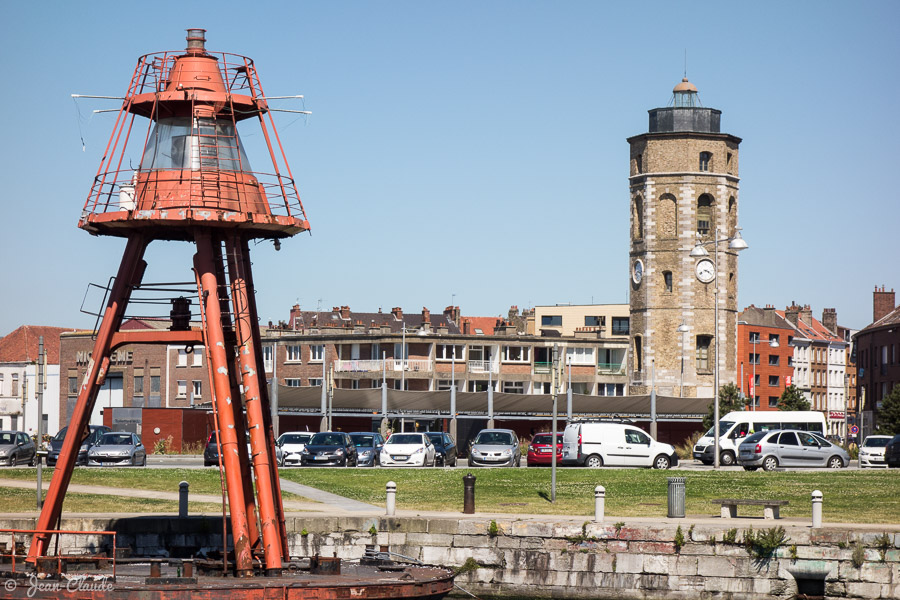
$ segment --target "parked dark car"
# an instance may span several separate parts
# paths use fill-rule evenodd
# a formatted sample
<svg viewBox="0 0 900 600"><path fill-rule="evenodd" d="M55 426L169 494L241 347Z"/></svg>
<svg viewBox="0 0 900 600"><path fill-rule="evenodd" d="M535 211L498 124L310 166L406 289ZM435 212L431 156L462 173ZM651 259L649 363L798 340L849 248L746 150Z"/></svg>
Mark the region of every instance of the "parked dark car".
<svg viewBox="0 0 900 600"><path fill-rule="evenodd" d="M435 448L435 463L444 466L456 466L458 459L458 449L455 440L448 433L440 432L427 432L426 435L428 436Z"/></svg>
<svg viewBox="0 0 900 600"><path fill-rule="evenodd" d="M375 467L379 462L379 457L384 441L380 433L370 432L353 432L349 434L356 448L357 454L357 462L358 466L368 466Z"/></svg>
<svg viewBox="0 0 900 600"><path fill-rule="evenodd" d="M888 443L885 450L885 461L887 464L888 468L900 468L900 434L893 437Z"/></svg>
<svg viewBox="0 0 900 600"><path fill-rule="evenodd" d="M82 443L79 449L75 465L86 465L88 460L88 450L99 438L102 434L111 431L109 427L101 425L89 425L89 435ZM50 440L47 458L47 466L55 466L62 448L68 427L64 427Z"/></svg>
<svg viewBox="0 0 900 600"><path fill-rule="evenodd" d="M27 433L16 431L0 431L0 462L4 463L9 466L15 466L21 464L35 465L36 447L34 442Z"/></svg>
<svg viewBox="0 0 900 600"><path fill-rule="evenodd" d="M342 432L320 432L315 434L301 453L301 466L326 466L330 465L343 466L356 466L358 461L357 450L349 434Z"/></svg>
<svg viewBox="0 0 900 600"><path fill-rule="evenodd" d="M212 432L209 437L203 454L204 460L204 466L214 466L218 465L218 449L217 432ZM279 466L282 462L282 451L280 446L276 445L276 461ZM250 442L250 436L249 432L245 432L245 438L247 441L248 456L252 456L252 452Z"/></svg>

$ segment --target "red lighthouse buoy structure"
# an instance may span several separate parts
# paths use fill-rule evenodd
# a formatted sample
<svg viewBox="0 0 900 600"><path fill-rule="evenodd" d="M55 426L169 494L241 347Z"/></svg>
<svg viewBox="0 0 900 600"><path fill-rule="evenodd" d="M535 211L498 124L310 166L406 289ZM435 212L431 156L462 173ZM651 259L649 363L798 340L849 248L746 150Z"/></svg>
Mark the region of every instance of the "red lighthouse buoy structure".
<svg viewBox="0 0 900 600"><path fill-rule="evenodd" d="M249 250L250 240L286 238L310 229L253 61L246 57L206 51L204 29L188 29L186 51L143 55L138 61L78 225L93 234L127 238L127 244L103 312L90 361L28 555L31 564L46 555L96 399L108 371L112 351L125 344L174 344L205 347L230 515L235 574L242 577L254 576L254 554L262 559L266 576L279 576L288 553L269 402L265 380ZM144 252L153 240L184 240L197 246L193 262L201 327L191 330L189 302L174 300L170 330L120 330L132 292L140 287L146 267ZM236 127L240 121L257 120L270 160L262 170L252 169Z"/></svg>

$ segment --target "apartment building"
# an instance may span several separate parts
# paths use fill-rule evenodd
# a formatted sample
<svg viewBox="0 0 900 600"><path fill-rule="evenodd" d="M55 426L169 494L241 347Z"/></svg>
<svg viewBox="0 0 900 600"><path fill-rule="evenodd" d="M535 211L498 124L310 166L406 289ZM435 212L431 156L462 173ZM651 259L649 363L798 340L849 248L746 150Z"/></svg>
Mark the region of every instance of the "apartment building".
<svg viewBox="0 0 900 600"><path fill-rule="evenodd" d="M557 365L566 372L559 391L566 391L570 377L573 393L603 396L624 396L627 392L625 358L628 345L627 306L608 305L611 309L588 305L578 307L566 306L566 322L585 323L588 316L595 320L592 325L573 326L565 330L557 307L536 307L534 317L536 325L546 316L558 317L560 325L536 326L542 335L530 335L512 313L504 317L461 317L458 307L448 307L437 316L424 307L421 313L405 314L399 306L388 312L363 313L351 311L348 306L335 307L330 311L303 311L296 305L290 312L289 326L268 328L263 333L263 353L267 375L290 387L320 386L329 377L338 389L379 389L384 381L392 389L416 391L442 391L455 387L458 391L479 392L488 391L519 394L551 394L553 347L557 347ZM612 319L627 319L611 331Z"/></svg>
<svg viewBox="0 0 900 600"><path fill-rule="evenodd" d="M859 387L858 392L861 435L867 435L873 432L878 420L878 412L885 397L891 393L895 386L900 385L900 306L895 306L895 290L886 291L883 285L880 290L876 287L873 296L873 322L862 329L853 338L856 348Z"/></svg>
<svg viewBox="0 0 900 600"><path fill-rule="evenodd" d="M23 431L33 434L37 431L38 416L37 395L39 343L42 336L46 358L46 368L44 374L42 415L44 432L55 433L59 425L59 414L54 405L59 394L60 380L60 335L69 329L56 327L23 325L0 339L0 428Z"/></svg>
<svg viewBox="0 0 900 600"><path fill-rule="evenodd" d="M794 377L795 370L794 361L795 348L792 344L795 328L789 323L770 305L760 309L752 305L740 312L738 323L738 360L741 392L750 400L749 405L750 410L777 410L779 400L786 387L795 384Z"/></svg>

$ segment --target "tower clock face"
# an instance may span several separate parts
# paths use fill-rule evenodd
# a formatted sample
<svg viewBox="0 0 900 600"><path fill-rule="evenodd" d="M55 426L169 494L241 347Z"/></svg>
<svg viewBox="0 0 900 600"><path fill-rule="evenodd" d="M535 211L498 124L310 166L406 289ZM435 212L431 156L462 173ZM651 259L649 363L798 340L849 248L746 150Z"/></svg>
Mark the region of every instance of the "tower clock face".
<svg viewBox="0 0 900 600"><path fill-rule="evenodd" d="M703 259L696 264L696 275L698 280L704 283L711 283L715 278L715 267L713 261L707 259Z"/></svg>
<svg viewBox="0 0 900 600"><path fill-rule="evenodd" d="M638 259L633 262L632 271L632 279L635 284L638 285L642 282L644 267L641 259Z"/></svg>

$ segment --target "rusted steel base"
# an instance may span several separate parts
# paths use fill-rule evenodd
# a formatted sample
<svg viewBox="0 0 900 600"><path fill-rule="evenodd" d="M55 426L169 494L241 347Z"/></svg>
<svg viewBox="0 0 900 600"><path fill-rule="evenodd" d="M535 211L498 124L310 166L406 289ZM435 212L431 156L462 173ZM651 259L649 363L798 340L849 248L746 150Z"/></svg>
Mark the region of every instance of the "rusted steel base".
<svg viewBox="0 0 900 600"><path fill-rule="evenodd" d="M148 561L142 564L119 565L115 581L96 573L82 578L70 575L68 579L39 579L35 574L0 572L5 585L0 585L0 600L51 599L76 600L340 600L349 598L363 600L439 600L453 590L453 575L450 570L434 566L404 565L398 570L400 564L388 569L345 561L339 574L312 574L306 561L286 565L285 575L272 578L260 576L248 579L229 577L206 577L194 572L194 577L183 577L168 566L151 578Z"/></svg>

